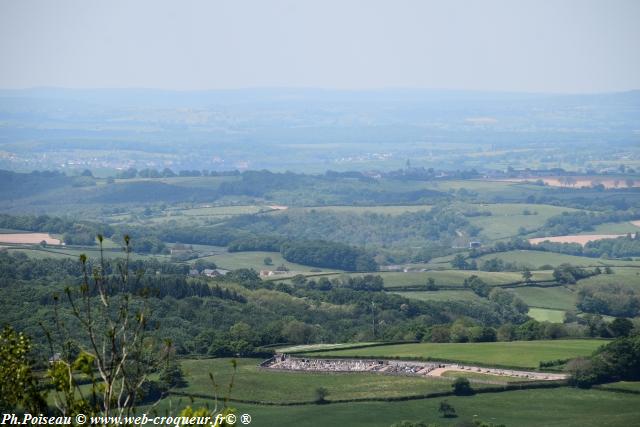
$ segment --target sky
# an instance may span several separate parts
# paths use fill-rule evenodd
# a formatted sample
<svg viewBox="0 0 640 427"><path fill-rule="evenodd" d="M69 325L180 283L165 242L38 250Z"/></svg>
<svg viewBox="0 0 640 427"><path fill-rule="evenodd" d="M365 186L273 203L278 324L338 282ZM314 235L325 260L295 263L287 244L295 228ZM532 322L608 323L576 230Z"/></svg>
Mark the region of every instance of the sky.
<svg viewBox="0 0 640 427"><path fill-rule="evenodd" d="M217 1L115 0L102 1L84 0L0 0L0 88L58 87L81 88L149 88L185 90L285 87L360 89L412 88L531 92L588 93L640 89L640 0L451 0L433 1L387 0L320 0L316 1L248 0Z"/></svg>

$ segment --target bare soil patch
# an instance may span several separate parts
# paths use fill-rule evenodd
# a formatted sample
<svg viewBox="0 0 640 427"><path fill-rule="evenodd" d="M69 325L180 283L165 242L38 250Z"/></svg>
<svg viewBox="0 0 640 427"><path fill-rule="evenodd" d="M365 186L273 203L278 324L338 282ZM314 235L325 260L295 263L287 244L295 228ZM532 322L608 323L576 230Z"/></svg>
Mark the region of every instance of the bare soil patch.
<svg viewBox="0 0 640 427"><path fill-rule="evenodd" d="M44 241L48 244L59 245L62 243L60 240L52 237L47 233L15 233L11 234L0 234L0 243L30 244L38 244Z"/></svg>
<svg viewBox="0 0 640 427"><path fill-rule="evenodd" d="M592 187L601 184L607 189L616 188L627 188L629 187L624 179L614 179L610 178L606 179L599 178L577 177L568 180L563 177L542 177L538 178L522 178L504 179L504 181L513 182L534 182L540 180L544 182L547 185L554 187L566 187L571 188ZM640 181L634 179L631 187L640 187Z"/></svg>
<svg viewBox="0 0 640 427"><path fill-rule="evenodd" d="M620 237L625 236L625 234L598 234L596 235L571 235L559 236L536 238L532 238L528 240L531 244L538 244L547 241L557 243L577 243L583 246L587 243L593 241L605 239L612 239Z"/></svg>

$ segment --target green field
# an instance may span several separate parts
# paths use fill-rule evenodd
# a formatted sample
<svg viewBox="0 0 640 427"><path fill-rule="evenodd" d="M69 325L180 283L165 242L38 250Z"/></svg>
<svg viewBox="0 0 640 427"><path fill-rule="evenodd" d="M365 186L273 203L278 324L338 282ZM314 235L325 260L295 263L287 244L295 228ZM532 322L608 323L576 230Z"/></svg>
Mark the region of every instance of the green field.
<svg viewBox="0 0 640 427"><path fill-rule="evenodd" d="M566 310L575 309L576 295L569 287L531 287L525 287L515 288L511 290L527 304L531 307L547 308L551 309Z"/></svg>
<svg viewBox="0 0 640 427"><path fill-rule="evenodd" d="M604 389L614 389L631 391L635 392L640 393L640 381L618 381L620 382L615 382L601 385L596 387Z"/></svg>
<svg viewBox="0 0 640 427"><path fill-rule="evenodd" d="M515 391L479 394L471 397L458 397L452 396L445 398L456 410L458 417L450 419L440 417L438 407L443 398L437 398L398 402L372 402L293 406L271 406L240 404L233 404L239 414L251 414L252 425L263 427L314 427L318 426L387 427L402 420L422 421L439 426L453 426L465 421L476 419L512 427L577 427L596 426L627 427L636 425L640 415L637 395L616 393L592 389L586 390L563 387L555 389ZM166 410L190 404L195 407L212 403L198 399L194 401L173 396L155 407L155 411L161 414Z"/></svg>
<svg viewBox="0 0 640 427"><path fill-rule="evenodd" d="M617 222L615 223L605 223L595 226L593 230L577 233L582 235L587 234L623 234L636 232L640 231L640 227L635 226L630 222Z"/></svg>
<svg viewBox="0 0 640 427"><path fill-rule="evenodd" d="M511 251L491 254L482 256L478 260L485 260L495 258L499 258L506 262L514 262L519 264L526 265L534 269L544 265L556 266L564 263L568 263L577 266L617 266L638 265L640 268L640 262L636 261L628 261L610 260L568 255L551 252L522 250Z"/></svg>
<svg viewBox="0 0 640 427"><path fill-rule="evenodd" d="M622 267L613 268L614 274L610 275L604 274L587 278L579 281L579 284L588 284L597 283L601 284L612 283L622 283L636 286L640 286L640 268Z"/></svg>
<svg viewBox="0 0 640 427"><path fill-rule="evenodd" d="M540 361L545 361L570 358L589 355L596 349L607 342L603 340L545 340L541 341L522 341L478 343L431 343L401 344L377 347L331 351L314 353L314 357L319 357L323 355L332 356L367 357L410 358L415 358L439 360L453 360L468 363L477 363L487 365L520 367L521 368L537 368Z"/></svg>
<svg viewBox="0 0 640 427"><path fill-rule="evenodd" d="M572 212L578 210L569 208L538 204L514 204L502 203L500 204L492 204L472 205L480 211L487 211L493 214L490 216L481 216L469 218L471 223L482 228L481 234L490 240L497 240L517 235L521 226L528 230L535 230L543 226L550 217L562 214L562 212ZM525 214L526 210L530 214Z"/></svg>
<svg viewBox="0 0 640 427"><path fill-rule="evenodd" d="M442 374L443 377L456 379L454 378L463 377L468 379L471 381L484 381L498 383L521 382L524 380L518 377L513 377L480 373L474 372L451 371L447 371Z"/></svg>
<svg viewBox="0 0 640 427"><path fill-rule="evenodd" d="M357 344L353 343L339 343L317 344L307 344L281 347L277 349L278 352L287 353L296 353L300 352L322 350L337 349L345 347L351 347L366 346L374 344L381 344L376 342L362 342Z"/></svg>
<svg viewBox="0 0 640 427"><path fill-rule="evenodd" d="M388 206L382 205L376 206L320 206L316 207L294 208L290 209L291 212L308 212L312 211L342 213L360 214L367 213L374 213L388 215L398 215L409 212L428 211L433 207L430 205L390 205Z"/></svg>
<svg viewBox="0 0 640 427"><path fill-rule="evenodd" d="M528 315L538 321L546 321L554 323L562 323L564 320L565 311L561 310L550 309L542 308L534 308L529 309Z"/></svg>
<svg viewBox="0 0 640 427"><path fill-rule="evenodd" d="M451 270L434 270L425 272L386 272L376 273L383 277L385 288L390 288L410 286L426 286L428 278L434 278L436 286L458 287L462 287L465 278L475 275L487 282L490 285L496 286L520 282L523 280L521 273L517 272L495 272L473 271ZM533 280L551 280L552 276L550 271L533 271Z"/></svg>
<svg viewBox="0 0 640 427"><path fill-rule="evenodd" d="M456 290L445 290L441 291L424 291L402 292L394 292L394 293L410 299L414 299L424 301L479 301L483 299L471 291L463 290L458 291Z"/></svg>
<svg viewBox="0 0 640 427"><path fill-rule="evenodd" d="M443 380L417 377L361 373L330 374L320 373L282 372L259 369L258 364L263 360L257 359L237 359L238 367L234 383L232 398L244 400L254 400L283 403L290 402L313 401L316 388L325 387L332 399L345 399L418 395L433 392L451 390L451 383ZM229 384L232 371L230 359L188 359L181 362L189 386L179 391L188 393L211 394L213 389L208 373L213 373L218 384Z"/></svg>
<svg viewBox="0 0 640 427"><path fill-rule="evenodd" d="M315 267L306 266L289 262L284 259L279 252L271 252L253 251L251 252L222 252L212 256L200 258L206 260L211 260L220 268L231 270L242 268L252 268L258 271L265 269L268 270L273 270L281 265L285 265L293 274L297 272L309 272ZM272 265L268 266L264 264L264 259L269 256L273 261ZM327 272L336 271L334 270L321 270Z"/></svg>

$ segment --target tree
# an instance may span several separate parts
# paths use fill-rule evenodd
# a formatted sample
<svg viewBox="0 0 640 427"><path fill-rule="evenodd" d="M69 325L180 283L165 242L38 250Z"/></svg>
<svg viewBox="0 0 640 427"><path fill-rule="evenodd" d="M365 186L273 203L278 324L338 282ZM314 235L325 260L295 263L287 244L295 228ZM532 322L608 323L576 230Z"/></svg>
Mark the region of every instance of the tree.
<svg viewBox="0 0 640 427"><path fill-rule="evenodd" d="M610 329L614 337L625 337L629 336L634 327L632 321L626 318L619 318L614 319L609 326L609 330Z"/></svg>
<svg viewBox="0 0 640 427"><path fill-rule="evenodd" d="M463 377L459 377L454 380L452 386L454 394L460 396L465 396L474 394L473 390L468 379Z"/></svg>
<svg viewBox="0 0 640 427"><path fill-rule="evenodd" d="M123 262L117 264L115 277L108 276L102 248L103 236L98 234L97 238L100 245L100 263L92 267L84 254L80 256L83 279L77 289L65 288L65 294L70 312L77 325L72 336L57 306L60 302L58 296L54 296L55 305L55 330L51 331L41 324L47 337L52 362L47 374L55 387L54 404L66 415L81 413L107 416L123 416L132 414L139 400L143 384L148 380L148 374L169 355L169 346L160 346L148 333L147 319L151 316L146 297L136 295L128 291L135 281L140 280L140 275L132 277L129 265L131 247L129 235L124 235L124 249L126 256ZM91 398L85 398L77 380L79 375L91 383ZM89 345L76 358L73 349L75 345ZM75 336L82 336L82 340L76 344Z"/></svg>
<svg viewBox="0 0 640 427"><path fill-rule="evenodd" d="M6 326L0 334L0 411L11 411L20 407L31 413L37 414L46 411L47 406L44 394L39 390L37 378L34 374L32 369L34 362L30 359L31 347L31 341L25 334L16 332L11 326Z"/></svg>
<svg viewBox="0 0 640 427"><path fill-rule="evenodd" d="M464 270L468 269L469 266L465 259L464 255L460 254L457 254L453 259L451 262L452 267L456 268L454 269Z"/></svg>
<svg viewBox="0 0 640 427"><path fill-rule="evenodd" d="M526 283L530 283L531 281L532 275L531 271L527 268L525 267L522 272L522 276L524 280Z"/></svg>
<svg viewBox="0 0 640 427"><path fill-rule="evenodd" d="M440 402L438 411L441 415L442 417L447 418L453 418L457 417L456 411L452 405L448 403L449 402L445 400Z"/></svg>
<svg viewBox="0 0 640 427"><path fill-rule="evenodd" d="M174 388L182 388L187 386L187 381L185 380L183 372L180 365L178 361L173 358L167 360L162 369L160 373L159 379L162 384L166 386L167 389Z"/></svg>
<svg viewBox="0 0 640 427"><path fill-rule="evenodd" d="M265 257L263 261L264 265L269 266L273 265L273 261L271 257Z"/></svg>
<svg viewBox="0 0 640 427"><path fill-rule="evenodd" d="M326 397L328 396L329 392L326 388L322 387L319 387L315 389L315 402L319 404L322 404L327 403Z"/></svg>

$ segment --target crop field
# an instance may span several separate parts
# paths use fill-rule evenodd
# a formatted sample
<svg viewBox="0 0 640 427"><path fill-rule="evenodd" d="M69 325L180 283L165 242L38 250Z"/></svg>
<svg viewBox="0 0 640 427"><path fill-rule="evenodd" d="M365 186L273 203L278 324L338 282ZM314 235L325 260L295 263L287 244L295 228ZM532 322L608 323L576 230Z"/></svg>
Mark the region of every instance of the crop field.
<svg viewBox="0 0 640 427"><path fill-rule="evenodd" d="M533 307L561 310L570 310L575 308L576 298L576 293L567 287L527 287L515 288L511 290L513 292L525 302L528 306Z"/></svg>
<svg viewBox="0 0 640 427"><path fill-rule="evenodd" d="M29 233L26 232L22 233L6 233L0 234L0 243L27 244L40 244L43 240L48 244L58 245L62 244L60 240L52 237L49 233Z"/></svg>
<svg viewBox="0 0 640 427"><path fill-rule="evenodd" d="M315 358L323 355L332 356L367 357L410 358L441 360L452 360L471 364L475 363L496 366L507 366L532 369L538 367L541 361L545 361L570 358L589 355L596 349L607 342L604 340L543 340L535 341L492 342L486 343L429 343L401 344L378 347L370 347L358 349L339 350L314 353Z"/></svg>
<svg viewBox="0 0 640 427"><path fill-rule="evenodd" d="M440 291L425 291L403 292L393 292L406 298L424 301L478 301L483 299L471 291L461 290L460 291L454 290L444 290Z"/></svg>
<svg viewBox="0 0 640 427"><path fill-rule="evenodd" d="M386 427L403 420L422 421L440 426L453 426L463 422L478 419L508 426L529 427L574 427L597 426L624 427L636 425L640 414L637 395L617 393L593 389L589 390L564 387L556 389L528 390L478 394L470 397L458 397L452 396L445 398L455 409L458 417L449 419L440 417L438 407L443 398L424 399L400 402L374 402L340 403L326 405L270 406L233 403L239 414L248 413L252 418L252 425L263 427L313 427L319 425L347 425L355 427ZM199 399L192 401L186 397L170 396L154 408L161 415L166 410L180 406L178 402L198 407L213 403Z"/></svg>
<svg viewBox="0 0 640 427"><path fill-rule="evenodd" d="M541 308L536 308L534 307L529 309L528 315L534 319L538 321L545 321L555 323L562 323L564 320L565 311L561 310Z"/></svg>
<svg viewBox="0 0 640 427"><path fill-rule="evenodd" d="M640 268L640 262L634 261L609 260L598 258L592 258L540 251L516 250L512 251L490 254L480 257L479 260L485 260L495 258L501 259L506 262L513 262L535 268L545 265L556 266L564 263L568 263L577 266L619 266L638 265Z"/></svg>

